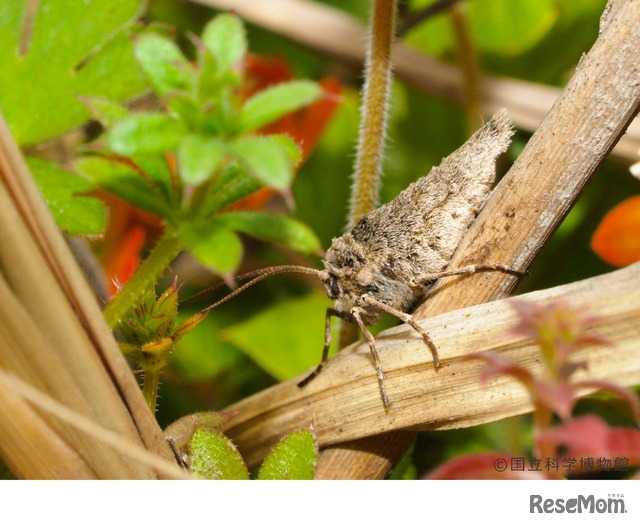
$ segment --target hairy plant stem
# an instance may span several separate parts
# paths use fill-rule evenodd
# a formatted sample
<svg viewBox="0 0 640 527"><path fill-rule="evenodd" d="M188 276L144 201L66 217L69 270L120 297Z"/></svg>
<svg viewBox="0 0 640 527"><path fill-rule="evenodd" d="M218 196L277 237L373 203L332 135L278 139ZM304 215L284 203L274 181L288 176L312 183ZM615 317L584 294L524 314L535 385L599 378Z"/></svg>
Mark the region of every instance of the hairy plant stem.
<svg viewBox="0 0 640 527"><path fill-rule="evenodd" d="M167 269L173 260L184 247L183 243L172 229L167 228L165 232L149 255L126 284L106 307L103 314L109 327L113 329L130 310L147 290L154 285Z"/></svg>
<svg viewBox="0 0 640 527"><path fill-rule="evenodd" d="M159 381L159 370L157 369L143 371L143 385L142 390L144 398L152 413L155 415L157 400Z"/></svg>
<svg viewBox="0 0 640 527"><path fill-rule="evenodd" d="M363 216L375 208L378 200L381 169L384 147L391 78L391 48L394 36L396 0L375 0L372 11L361 115L361 122L354 178L351 194L351 205L349 219L349 228L353 227Z"/></svg>
<svg viewBox="0 0 640 527"><path fill-rule="evenodd" d="M374 0L371 16L369 40L365 71L365 82L362 95L361 120L353 184L352 185L348 229L352 228L363 216L375 208L378 202L382 162L384 149L391 79L391 49L394 37L397 0ZM357 328L351 324L342 324L340 332L340 346L343 347L357 339Z"/></svg>

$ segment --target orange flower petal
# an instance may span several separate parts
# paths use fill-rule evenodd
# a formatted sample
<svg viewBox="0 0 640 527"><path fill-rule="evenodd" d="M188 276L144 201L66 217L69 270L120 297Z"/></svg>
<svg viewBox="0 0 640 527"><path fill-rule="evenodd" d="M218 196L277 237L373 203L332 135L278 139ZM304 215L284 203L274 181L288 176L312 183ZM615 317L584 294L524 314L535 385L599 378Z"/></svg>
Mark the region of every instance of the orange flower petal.
<svg viewBox="0 0 640 527"><path fill-rule="evenodd" d="M592 238L591 247L598 256L611 265L623 267L640 260L640 196L635 196L625 200L608 212L596 230Z"/></svg>
<svg viewBox="0 0 640 527"><path fill-rule="evenodd" d="M110 254L105 264L105 269L107 276L111 279L109 283L110 292L113 296L117 291L117 287L113 280L117 280L118 283L123 284L127 282L140 264L140 252L144 244L146 237L146 232L143 226L134 224L130 228L122 237L118 249Z"/></svg>

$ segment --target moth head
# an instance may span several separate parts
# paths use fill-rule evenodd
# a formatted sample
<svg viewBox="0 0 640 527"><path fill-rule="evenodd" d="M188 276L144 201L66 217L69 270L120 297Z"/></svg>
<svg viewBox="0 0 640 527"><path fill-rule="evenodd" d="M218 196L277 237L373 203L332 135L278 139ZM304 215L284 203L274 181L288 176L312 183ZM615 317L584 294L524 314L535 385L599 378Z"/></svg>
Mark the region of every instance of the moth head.
<svg viewBox="0 0 640 527"><path fill-rule="evenodd" d="M325 269L322 273L321 279L328 297L334 301L336 308L342 311L347 311L354 305L356 300L366 294L376 295L380 288L377 279L374 261L366 255L361 245L354 241L348 234L335 240L327 252L324 263Z"/></svg>
<svg viewBox="0 0 640 527"><path fill-rule="evenodd" d="M327 294L334 302L335 308L342 312L347 312L356 305L363 305L359 300L364 296L372 297L393 308L405 311L416 302L416 294L412 289L395 275L388 255L384 250L379 250L371 244L365 245L349 234L346 234L334 240L326 255L324 263L325 269L320 276ZM377 309L364 307L368 320L376 320L380 314Z"/></svg>

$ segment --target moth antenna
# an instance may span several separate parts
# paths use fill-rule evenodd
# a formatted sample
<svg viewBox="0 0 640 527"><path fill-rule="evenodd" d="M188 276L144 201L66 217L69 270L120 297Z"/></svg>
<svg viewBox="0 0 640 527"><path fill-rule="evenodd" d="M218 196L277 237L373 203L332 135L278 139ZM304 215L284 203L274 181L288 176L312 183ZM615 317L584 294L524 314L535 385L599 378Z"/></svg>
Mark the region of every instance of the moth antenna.
<svg viewBox="0 0 640 527"><path fill-rule="evenodd" d="M215 308L231 299L257 283L271 276L288 273L297 273L314 275L320 277L323 275L322 271L309 267L293 265L284 265L280 266L274 266L246 273L237 277L238 280L243 280L248 278L255 277L226 296L201 311L202 312L207 312ZM186 299L185 301L205 293L216 289L225 284L223 282L214 286L192 296Z"/></svg>

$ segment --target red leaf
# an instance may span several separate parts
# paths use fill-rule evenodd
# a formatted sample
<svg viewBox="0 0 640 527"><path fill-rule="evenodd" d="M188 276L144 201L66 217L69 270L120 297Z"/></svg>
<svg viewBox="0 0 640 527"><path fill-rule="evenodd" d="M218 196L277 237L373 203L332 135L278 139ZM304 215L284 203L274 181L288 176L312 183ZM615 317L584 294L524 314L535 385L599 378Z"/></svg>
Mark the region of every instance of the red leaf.
<svg viewBox="0 0 640 527"><path fill-rule="evenodd" d="M600 459L609 460L613 465L616 460L625 460L628 466L640 465L640 430L625 428L612 428L598 416L586 415L568 423L540 433L536 441L539 450L545 452L553 452L557 455L566 459L573 458L580 460L591 459Z"/></svg>
<svg viewBox="0 0 640 527"><path fill-rule="evenodd" d="M574 386L568 383L562 383L540 380L535 380L532 389L536 402L541 404L550 409L563 419L569 419L576 401Z"/></svg>
<svg viewBox="0 0 640 527"><path fill-rule="evenodd" d="M423 479L438 480L480 480L522 480L543 479L543 473L539 471L524 470L524 466L518 470L511 470L511 460L513 456L506 454L480 453L462 456L447 462L426 475Z"/></svg>
<svg viewBox="0 0 640 527"><path fill-rule="evenodd" d="M519 322L511 331L512 334L522 336L532 340L542 347L543 358L547 364L556 374L570 375L580 364L567 367L569 355L576 350L589 345L608 345L608 341L589 331L591 327L597 322L598 317L590 313L587 306L571 306L562 298L552 302L541 303L515 298L508 301L518 314Z"/></svg>
<svg viewBox="0 0 640 527"><path fill-rule="evenodd" d="M606 262L615 266L625 266L640 260L640 196L633 196L620 203L606 214L592 237L591 246L595 253Z"/></svg>
<svg viewBox="0 0 640 527"><path fill-rule="evenodd" d="M488 365L482 370L480 380L482 384L486 383L494 377L498 375L509 375L521 382L528 388L532 387L534 380L532 374L525 368L519 365L511 358L497 353L483 352L478 352L469 354L465 356L465 360L479 359L485 361Z"/></svg>

